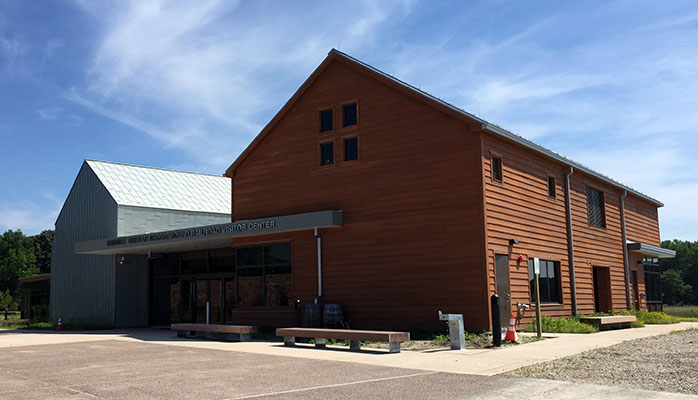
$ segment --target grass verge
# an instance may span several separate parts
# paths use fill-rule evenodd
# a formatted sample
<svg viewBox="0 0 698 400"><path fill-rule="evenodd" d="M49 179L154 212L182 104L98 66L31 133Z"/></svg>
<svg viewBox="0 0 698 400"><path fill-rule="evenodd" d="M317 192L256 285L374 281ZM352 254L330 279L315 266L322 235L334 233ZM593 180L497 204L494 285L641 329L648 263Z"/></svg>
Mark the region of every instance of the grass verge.
<svg viewBox="0 0 698 400"><path fill-rule="evenodd" d="M0 330L56 330L56 326L49 322L29 321L25 322L4 324L0 325ZM82 324L70 325L62 324L62 330L67 331L86 331L110 329L109 326L96 324Z"/></svg>
<svg viewBox="0 0 698 400"><path fill-rule="evenodd" d="M599 331L596 328L588 324L580 322L578 317L568 317L554 318L543 316L541 320L542 331L548 333L595 333ZM536 332L536 324L534 320L524 328L524 332Z"/></svg>

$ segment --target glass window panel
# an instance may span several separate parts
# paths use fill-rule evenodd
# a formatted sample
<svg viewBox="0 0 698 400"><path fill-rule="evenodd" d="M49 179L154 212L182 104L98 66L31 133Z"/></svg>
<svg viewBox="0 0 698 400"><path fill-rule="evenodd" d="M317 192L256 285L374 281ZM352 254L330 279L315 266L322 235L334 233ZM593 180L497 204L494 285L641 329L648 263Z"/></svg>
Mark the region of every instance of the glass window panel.
<svg viewBox="0 0 698 400"><path fill-rule="evenodd" d="M248 248L237 249L237 262L238 266L254 266L263 264L263 247L252 247Z"/></svg>
<svg viewBox="0 0 698 400"><path fill-rule="evenodd" d="M207 274L207 251L198 251L194 252L182 253L181 262L181 274L186 275Z"/></svg>
<svg viewBox="0 0 698 400"><path fill-rule="evenodd" d="M207 297L206 288L207 280L197 280L195 289L196 291L196 323L206 323L206 305Z"/></svg>
<svg viewBox="0 0 698 400"><path fill-rule="evenodd" d="M320 132L331 131L333 128L333 120L332 109L330 109L326 110L320 111Z"/></svg>
<svg viewBox="0 0 698 400"><path fill-rule="evenodd" d="M172 278L170 281L170 319L171 323L176 323L181 322L179 316L180 302L181 298L180 289L179 278Z"/></svg>
<svg viewBox="0 0 698 400"><path fill-rule="evenodd" d="M266 284L266 306L290 306L292 303L291 299L292 293L292 278L290 266L288 267L276 267L268 268L265 280Z"/></svg>
<svg viewBox="0 0 698 400"><path fill-rule="evenodd" d="M211 257L209 261L209 273L235 273L236 258L235 253L233 249L230 250L224 253L222 252L216 252L218 253L211 252Z"/></svg>
<svg viewBox="0 0 698 400"><path fill-rule="evenodd" d="M291 243L284 243L282 244L267 246L264 248L265 254L265 265L274 264L291 263Z"/></svg>
<svg viewBox="0 0 698 400"><path fill-rule="evenodd" d="M221 280L209 280L210 294L210 323L222 323L222 300L223 296L222 295L223 286Z"/></svg>
<svg viewBox="0 0 698 400"><path fill-rule="evenodd" d="M548 193L549 197L555 198L556 196L556 186L555 177L550 176L549 178L548 176Z"/></svg>
<svg viewBox="0 0 698 400"><path fill-rule="evenodd" d="M494 180L501 181L502 177L501 158L496 157L492 157L492 176Z"/></svg>
<svg viewBox="0 0 698 400"><path fill-rule="evenodd" d="M350 161L358 159L358 138L354 137L355 138L344 139L344 161Z"/></svg>
<svg viewBox="0 0 698 400"><path fill-rule="evenodd" d="M320 165L329 165L333 164L334 159L333 142L324 143L320 144L320 150L321 156Z"/></svg>
<svg viewBox="0 0 698 400"><path fill-rule="evenodd" d="M351 104L347 104L343 106L343 126L345 127L352 126L357 124L357 106L355 102Z"/></svg>
<svg viewBox="0 0 698 400"><path fill-rule="evenodd" d="M235 308L236 304L237 295L236 290L235 280L231 278L225 280L224 289L224 311L225 319L224 317L226 323L232 323L232 310Z"/></svg>
<svg viewBox="0 0 698 400"><path fill-rule="evenodd" d="M249 306L264 306L264 283L263 268L244 268L238 269L238 306L242 307Z"/></svg>

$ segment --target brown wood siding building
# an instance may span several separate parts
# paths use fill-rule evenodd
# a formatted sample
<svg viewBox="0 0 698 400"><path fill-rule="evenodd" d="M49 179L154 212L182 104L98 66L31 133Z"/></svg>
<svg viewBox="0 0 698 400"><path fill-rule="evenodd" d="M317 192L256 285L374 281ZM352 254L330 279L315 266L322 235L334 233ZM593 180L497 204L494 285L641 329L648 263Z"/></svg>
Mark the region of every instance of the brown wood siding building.
<svg viewBox="0 0 698 400"><path fill-rule="evenodd" d="M558 263L560 301L541 306L544 315L558 316L572 314L575 294L579 313L593 313L600 305L595 286L608 285L608 292L600 307L627 308L620 204L624 189L578 169L570 177L571 211L574 248L576 292L571 282L564 183L569 164L485 129L481 121L334 50L227 171L232 180L232 220L238 220L334 209L344 211L343 228L319 230L322 241L322 302L343 304L346 318L351 328L404 329L418 327L433 329L443 328L436 311L464 314L466 330L476 331L490 327L489 296L497 291L497 279L509 279L511 298L503 297L515 311L517 303L530 303L529 260L534 257ZM293 252L293 295L307 305L318 295L317 237L310 231L233 240L234 246L291 241ZM657 204L629 193L625 200L627 239L659 246ZM589 187L604 194L605 227L590 226L586 195ZM357 103L357 125L342 127L343 104ZM344 161L344 139L358 138L358 160ZM320 111L332 109L333 121L331 129L320 133ZM510 277L497 277L496 255L506 255ZM321 165L321 144L333 143L333 164ZM502 180L493 179L492 157L500 159ZM638 258L629 254L631 268L637 271ZM553 177L553 197L548 190Z"/></svg>

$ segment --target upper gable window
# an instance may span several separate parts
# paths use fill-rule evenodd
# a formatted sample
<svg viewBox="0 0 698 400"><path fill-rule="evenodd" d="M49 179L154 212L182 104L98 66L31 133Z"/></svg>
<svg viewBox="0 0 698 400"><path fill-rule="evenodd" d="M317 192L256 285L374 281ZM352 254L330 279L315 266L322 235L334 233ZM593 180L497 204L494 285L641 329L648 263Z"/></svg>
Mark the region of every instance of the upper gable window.
<svg viewBox="0 0 698 400"><path fill-rule="evenodd" d="M589 224L595 226L604 228L606 227L605 214L605 206L604 195L601 191L591 188L587 188L587 200Z"/></svg>
<svg viewBox="0 0 698 400"><path fill-rule="evenodd" d="M502 180L502 158L498 156L493 155L491 158L492 174L492 179L495 181L501 182Z"/></svg>
<svg viewBox="0 0 698 400"><path fill-rule="evenodd" d="M357 107L357 103L353 103L349 104L342 105L343 115L343 127L348 127L357 125L358 120Z"/></svg>
<svg viewBox="0 0 698 400"><path fill-rule="evenodd" d="M320 118L320 127L319 131L324 132L333 130L333 113L332 109L326 109L328 110L323 110L319 112Z"/></svg>

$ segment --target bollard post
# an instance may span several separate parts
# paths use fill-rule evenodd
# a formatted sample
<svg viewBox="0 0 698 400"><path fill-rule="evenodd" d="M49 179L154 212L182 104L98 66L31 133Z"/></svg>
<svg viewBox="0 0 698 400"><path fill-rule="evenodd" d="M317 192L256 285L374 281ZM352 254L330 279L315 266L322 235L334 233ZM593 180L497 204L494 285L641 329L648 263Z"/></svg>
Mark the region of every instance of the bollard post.
<svg viewBox="0 0 698 400"><path fill-rule="evenodd" d="M492 328L493 342L493 347L501 347L502 342L501 333L500 301L498 294L492 294L491 299Z"/></svg>
<svg viewBox="0 0 698 400"><path fill-rule="evenodd" d="M301 301L298 299L294 301L294 323L296 327L302 327L301 312Z"/></svg>

